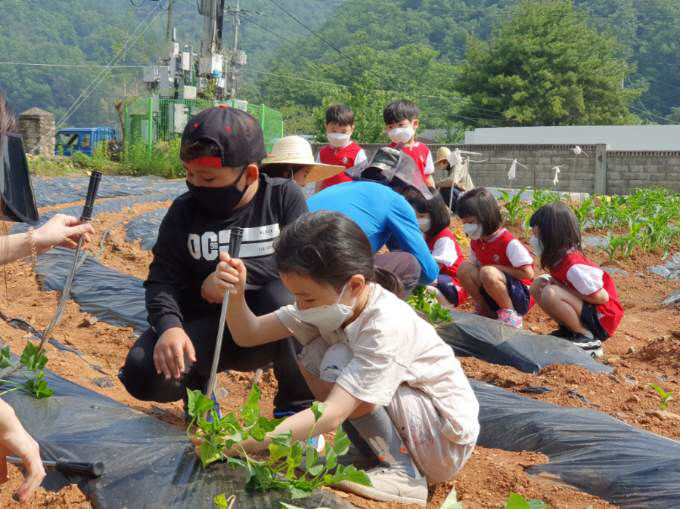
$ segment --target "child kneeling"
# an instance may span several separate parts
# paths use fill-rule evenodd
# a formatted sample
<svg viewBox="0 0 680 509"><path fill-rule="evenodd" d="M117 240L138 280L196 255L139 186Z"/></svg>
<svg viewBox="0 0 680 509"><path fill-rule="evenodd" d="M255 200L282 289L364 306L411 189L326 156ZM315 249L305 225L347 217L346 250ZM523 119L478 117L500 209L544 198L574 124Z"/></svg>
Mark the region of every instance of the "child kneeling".
<svg viewBox="0 0 680 509"><path fill-rule="evenodd" d="M550 272L536 279L531 287L531 292L539 306L558 323L559 328L551 334L571 341L597 358L603 355L602 342L610 337L616 330L624 314L611 276L596 264L584 256L581 245L581 235L577 219L571 209L562 202L540 207L529 220L534 234L530 241L534 252L540 259L541 265Z"/></svg>
<svg viewBox="0 0 680 509"><path fill-rule="evenodd" d="M427 484L450 480L464 465L473 451L479 431L478 415L479 405L459 362L431 325L418 317L411 307L386 288L396 289L397 281L374 269L369 240L356 224L341 214L321 211L302 216L282 232L275 248L276 258L282 281L295 298L295 304L283 307L273 313L257 317L249 309L243 296L246 270L242 262L223 253L218 269L223 285L234 293L228 309L227 321L237 345L251 347L275 341L293 334L304 346L299 358L302 373L315 397L327 405L317 425L309 408L284 420L270 436L291 431L294 439L304 440L311 431L316 435L333 431L347 419L382 465L368 472L372 487L345 482L339 487L376 500L425 505L428 497ZM242 444L247 453L265 450L270 441L268 437L264 442L246 441Z"/></svg>

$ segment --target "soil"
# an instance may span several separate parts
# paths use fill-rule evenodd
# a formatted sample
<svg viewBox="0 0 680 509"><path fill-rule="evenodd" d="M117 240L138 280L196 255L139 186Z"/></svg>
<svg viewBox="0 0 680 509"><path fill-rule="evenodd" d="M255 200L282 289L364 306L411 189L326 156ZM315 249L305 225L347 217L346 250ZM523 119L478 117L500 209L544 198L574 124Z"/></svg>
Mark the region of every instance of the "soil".
<svg viewBox="0 0 680 509"><path fill-rule="evenodd" d="M573 366L549 366L536 375L522 373L511 367L492 365L473 358L461 358L467 376L518 392L526 386L546 386L550 392L522 395L568 407L587 407L609 414L634 426L674 439L680 439L680 402L672 399L666 412L660 412L659 398L649 384L656 384L676 395L680 392L680 308L660 308L660 302L680 285L647 272L646 268L661 263L661 255L645 254L615 263L623 271L612 274L626 314L617 333L606 342L604 361L616 369L612 375L596 374ZM48 368L67 379L174 425L183 426L182 403L162 404L137 401L128 395L116 376L135 337L131 328L116 327L96 320L69 300L61 324L53 331L53 337L81 351L82 358L47 345ZM467 508L501 508L511 492L542 500L557 508L573 509L591 506L595 509L613 507L604 501L553 480L525 474L526 466L548 462L548 457L536 453L493 450L479 447L456 480L431 487L428 508L439 508L453 487ZM140 249L138 243L125 243L124 224L140 213L169 205L165 202L138 205L120 213L99 215L93 223L98 233L87 249L107 266L142 279L146 277L151 254ZM24 320L40 331L53 316L59 295L55 292L40 292L29 259L5 266L0 284L0 309L6 317ZM225 411L241 405L253 380L253 373L226 372L220 375L218 385L224 389L220 403ZM78 508L90 506L75 485L55 493L39 490L28 507ZM27 333L0 320L0 336L17 354L27 342ZM525 318L525 328L545 334L556 326L537 306ZM10 481L0 489L0 507L15 507L10 496L22 480L19 471L10 465ZM271 414L276 381L271 371L266 371L261 380L264 413ZM335 492L360 508L389 509L405 506L370 501L351 495ZM595 261L607 266L605 253L595 250L586 252ZM470 310L470 303L461 309Z"/></svg>

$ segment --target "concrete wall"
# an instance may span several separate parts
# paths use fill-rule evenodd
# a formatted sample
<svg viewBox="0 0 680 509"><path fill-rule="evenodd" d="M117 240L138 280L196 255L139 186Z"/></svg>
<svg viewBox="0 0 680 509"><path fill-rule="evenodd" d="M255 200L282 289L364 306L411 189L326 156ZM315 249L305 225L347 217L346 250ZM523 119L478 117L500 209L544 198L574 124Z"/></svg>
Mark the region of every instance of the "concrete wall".
<svg viewBox="0 0 680 509"><path fill-rule="evenodd" d="M48 157L53 157L55 149L55 136L56 132L54 115L48 112L34 108L19 115L17 123L19 133L23 136L24 149L27 153L37 155L39 154Z"/></svg>
<svg viewBox="0 0 680 509"><path fill-rule="evenodd" d="M472 160L488 160L482 163L472 163L469 171L476 186L523 188L527 187L549 189L564 192L581 192L603 194L625 194L644 187L666 187L680 192L680 152L633 152L607 151L604 144L580 146L587 155L576 156L572 150L574 144L564 145L445 145L452 149L457 148L483 154L479 156L473 156ZM509 181L507 177L511 162L502 159L516 159L529 168L517 167L517 179ZM369 159L381 144L365 144L364 148ZM554 166L560 166L559 183L557 187L553 186ZM441 145L429 145L433 155ZM321 145L317 144L314 148L316 153Z"/></svg>

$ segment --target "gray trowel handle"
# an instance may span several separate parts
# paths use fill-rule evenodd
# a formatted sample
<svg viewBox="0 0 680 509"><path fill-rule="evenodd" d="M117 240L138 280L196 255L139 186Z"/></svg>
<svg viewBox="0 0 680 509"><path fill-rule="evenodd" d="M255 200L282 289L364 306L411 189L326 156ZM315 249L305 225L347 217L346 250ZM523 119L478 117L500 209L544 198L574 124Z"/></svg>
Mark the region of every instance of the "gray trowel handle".
<svg viewBox="0 0 680 509"><path fill-rule="evenodd" d="M222 344L224 332L229 299L229 291L225 290L221 308L219 324L210 376L206 388L206 395L210 396L213 394L216 382L217 369L221 355ZM243 228L235 227L230 230L228 253L231 258L235 258L239 255L243 232Z"/></svg>

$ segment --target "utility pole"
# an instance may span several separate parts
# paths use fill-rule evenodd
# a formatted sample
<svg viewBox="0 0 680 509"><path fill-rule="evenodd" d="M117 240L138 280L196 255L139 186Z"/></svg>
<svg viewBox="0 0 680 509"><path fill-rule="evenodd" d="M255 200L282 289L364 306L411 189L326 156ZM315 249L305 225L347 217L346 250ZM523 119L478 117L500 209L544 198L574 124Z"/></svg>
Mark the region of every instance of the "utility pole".
<svg viewBox="0 0 680 509"><path fill-rule="evenodd" d="M245 53L239 50L239 44L241 19L240 15L261 15L261 13L256 11L244 10L240 8L240 0L236 0L236 4L235 8L230 6L225 9L225 12L232 17L232 21L234 34L233 45L230 53L227 89L230 98L235 98L238 93L239 68L246 63L246 57Z"/></svg>
<svg viewBox="0 0 680 509"><path fill-rule="evenodd" d="M173 20L174 0L168 0L168 12L167 16L166 35L166 41L171 43L173 36Z"/></svg>

